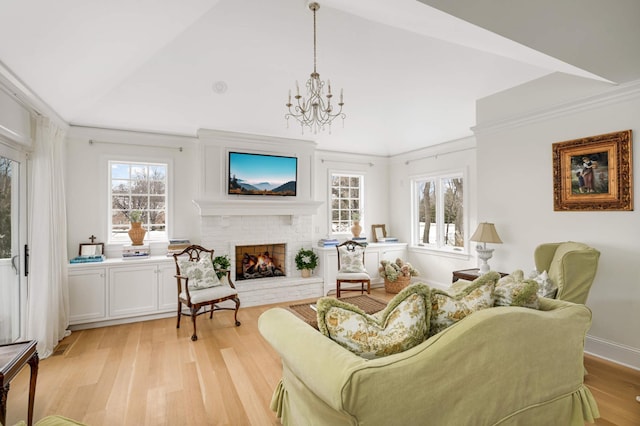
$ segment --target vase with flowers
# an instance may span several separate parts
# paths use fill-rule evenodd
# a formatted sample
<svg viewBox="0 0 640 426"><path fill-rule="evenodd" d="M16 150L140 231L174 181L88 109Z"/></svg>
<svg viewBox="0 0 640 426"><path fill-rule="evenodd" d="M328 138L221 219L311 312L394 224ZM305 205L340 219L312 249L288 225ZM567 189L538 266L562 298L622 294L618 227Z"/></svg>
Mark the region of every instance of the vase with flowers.
<svg viewBox="0 0 640 426"><path fill-rule="evenodd" d="M419 272L408 262L406 262L399 258L397 258L394 262L387 260L382 260L379 269L379 275L384 279L385 287L385 291L389 293L397 293L409 285L412 276L418 276Z"/></svg>
<svg viewBox="0 0 640 426"><path fill-rule="evenodd" d="M129 229L128 234L132 242L132 245L143 245L144 238L146 231L142 226L142 212L138 210L134 210L129 212L128 216L131 224L130 231Z"/></svg>
<svg viewBox="0 0 640 426"><path fill-rule="evenodd" d="M362 231L362 228L360 224L360 213L358 212L352 212L351 215L352 225L351 230L353 237L359 237Z"/></svg>

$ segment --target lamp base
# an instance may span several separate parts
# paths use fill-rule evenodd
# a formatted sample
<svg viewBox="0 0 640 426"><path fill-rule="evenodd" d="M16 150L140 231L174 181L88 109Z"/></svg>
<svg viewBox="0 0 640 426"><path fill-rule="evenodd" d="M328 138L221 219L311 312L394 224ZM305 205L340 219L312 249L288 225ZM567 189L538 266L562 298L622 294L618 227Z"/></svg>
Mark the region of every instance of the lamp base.
<svg viewBox="0 0 640 426"><path fill-rule="evenodd" d="M484 246L477 245L476 250L478 253L478 257L482 262L481 266L479 271L482 276L490 271L490 267L487 262L492 256L494 249L489 249L482 247Z"/></svg>

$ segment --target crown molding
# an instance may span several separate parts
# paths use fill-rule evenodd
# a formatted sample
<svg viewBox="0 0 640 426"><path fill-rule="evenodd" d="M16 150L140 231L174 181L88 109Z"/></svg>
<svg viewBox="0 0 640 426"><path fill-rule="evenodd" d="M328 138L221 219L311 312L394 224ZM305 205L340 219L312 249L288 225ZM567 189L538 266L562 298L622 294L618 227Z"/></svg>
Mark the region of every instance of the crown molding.
<svg viewBox="0 0 640 426"><path fill-rule="evenodd" d="M491 121L475 126L471 128L475 135L494 133L502 130L515 128L560 117L619 103L640 97L640 80L636 80L616 87L604 93L586 97L564 103L542 108L525 113L512 116L503 119Z"/></svg>

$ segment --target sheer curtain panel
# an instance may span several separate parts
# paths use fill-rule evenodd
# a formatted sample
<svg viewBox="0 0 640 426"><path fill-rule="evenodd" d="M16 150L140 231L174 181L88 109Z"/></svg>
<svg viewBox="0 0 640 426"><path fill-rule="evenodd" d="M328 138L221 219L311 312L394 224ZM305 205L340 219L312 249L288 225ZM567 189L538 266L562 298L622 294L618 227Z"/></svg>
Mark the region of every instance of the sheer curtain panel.
<svg viewBox="0 0 640 426"><path fill-rule="evenodd" d="M29 272L29 287L27 305L27 337L38 341L37 349L41 359L51 355L56 345L65 335L68 324L69 309L67 271L67 234L64 179L64 152L66 131L46 117L39 116L37 120L34 149L30 158L29 211L29 230L28 235L30 251Z"/></svg>

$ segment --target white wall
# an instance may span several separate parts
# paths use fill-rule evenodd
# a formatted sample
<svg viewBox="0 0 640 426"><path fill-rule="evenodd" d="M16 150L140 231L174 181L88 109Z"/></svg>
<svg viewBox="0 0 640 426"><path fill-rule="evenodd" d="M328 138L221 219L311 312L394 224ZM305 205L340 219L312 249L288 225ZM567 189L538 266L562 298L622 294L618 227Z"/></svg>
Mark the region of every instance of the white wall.
<svg viewBox="0 0 640 426"><path fill-rule="evenodd" d="M402 241L411 242L411 181L414 177L464 170L466 178L464 182L465 201L468 210L466 218L465 235L469 236L475 229L478 223L475 210L477 189L475 139L470 137L391 157L389 183L390 187L389 206L392 206L389 223L394 235ZM420 280L429 284L447 288L451 283L452 271L477 267L477 261L474 248L469 247L469 254L445 253L409 246L409 260L420 273ZM482 220L491 221L491 217L481 217Z"/></svg>
<svg viewBox="0 0 640 426"><path fill-rule="evenodd" d="M197 185L196 176L197 152L195 138L182 137L145 133L98 129L72 126L67 135L66 184L68 227L68 254L70 258L77 255L79 242L89 242L90 235L96 235L98 242L107 242L108 183L107 164L108 159L168 162L173 176L170 194L172 200L168 214L170 237L188 238L195 243L200 242L199 227L199 216L192 200L196 198ZM120 244L105 247L108 256L120 256ZM150 247L157 254L166 253L166 243ZM96 140L91 145L88 140Z"/></svg>
<svg viewBox="0 0 640 426"><path fill-rule="evenodd" d="M478 173L478 217L494 221L504 243L497 248L491 263L495 270L510 271L519 268L527 271L533 268L533 251L538 244L571 240L587 243L601 252L599 267L587 304L593 311L593 322L587 343L587 351L640 369L640 334L637 329L640 324L640 247L638 243L638 226L640 219L638 191L634 190L636 210L629 212L554 212L553 207L552 160L552 143L618 131L632 129L637 139L640 135L640 82L619 87L604 88L602 83L593 83L574 77L553 75L477 102L479 123L476 129ZM541 93L549 93L549 106L543 107ZM640 165L640 151L636 149L633 162ZM589 96L578 98L579 92Z"/></svg>

